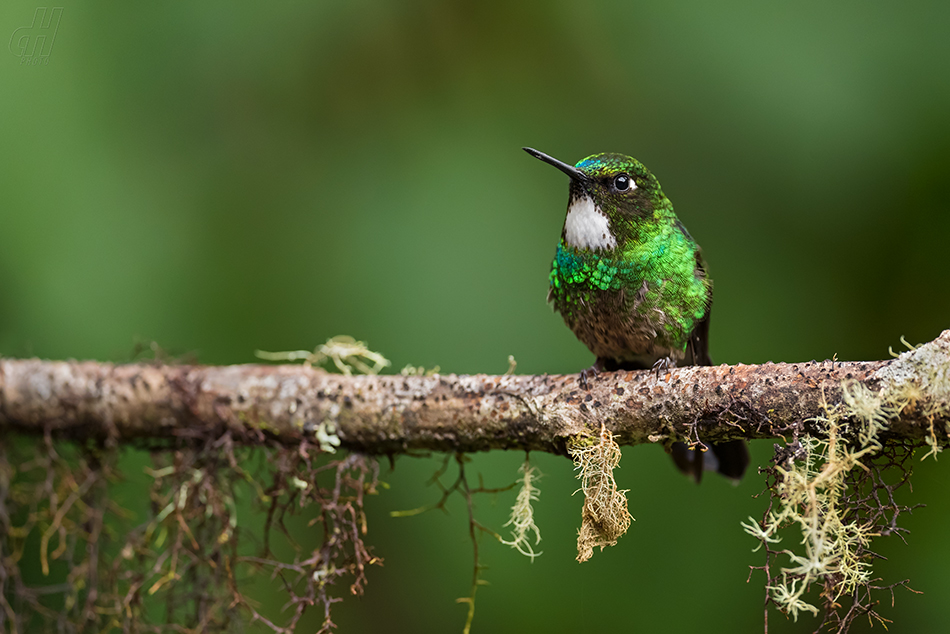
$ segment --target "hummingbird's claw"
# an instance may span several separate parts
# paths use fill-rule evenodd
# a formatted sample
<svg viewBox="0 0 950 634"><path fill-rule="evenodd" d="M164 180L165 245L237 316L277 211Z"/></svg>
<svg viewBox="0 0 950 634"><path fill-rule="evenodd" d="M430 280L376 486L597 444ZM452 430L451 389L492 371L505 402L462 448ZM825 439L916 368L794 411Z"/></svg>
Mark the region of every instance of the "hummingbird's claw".
<svg viewBox="0 0 950 634"><path fill-rule="evenodd" d="M593 366L582 371L580 373L578 381L580 387L585 390L589 390L589 379L597 375L605 369L605 359L601 358L598 358Z"/></svg>
<svg viewBox="0 0 950 634"><path fill-rule="evenodd" d="M655 373L655 380L659 381L660 372L676 367L676 363L672 358L667 356L668 357L662 357L655 362L653 366L653 369Z"/></svg>
<svg viewBox="0 0 950 634"><path fill-rule="evenodd" d="M598 374L598 372L595 367L592 367L581 371L579 376L578 383L581 388L586 391L590 389L589 379Z"/></svg>

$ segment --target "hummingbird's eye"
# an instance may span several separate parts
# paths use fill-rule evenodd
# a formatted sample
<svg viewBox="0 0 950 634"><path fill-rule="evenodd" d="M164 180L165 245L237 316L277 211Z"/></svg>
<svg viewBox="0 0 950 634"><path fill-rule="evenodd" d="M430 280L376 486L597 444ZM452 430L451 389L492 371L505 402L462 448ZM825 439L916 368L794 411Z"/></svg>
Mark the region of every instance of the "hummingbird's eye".
<svg viewBox="0 0 950 634"><path fill-rule="evenodd" d="M636 187L631 178L626 174L620 174L614 178L613 183L614 188L619 192L623 192L631 189L635 189Z"/></svg>

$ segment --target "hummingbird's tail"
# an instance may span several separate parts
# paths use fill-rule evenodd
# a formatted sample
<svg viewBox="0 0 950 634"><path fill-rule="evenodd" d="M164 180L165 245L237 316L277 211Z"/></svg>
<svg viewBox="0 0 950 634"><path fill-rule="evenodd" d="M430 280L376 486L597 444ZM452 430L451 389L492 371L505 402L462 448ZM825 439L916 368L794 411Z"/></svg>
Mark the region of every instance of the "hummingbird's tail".
<svg viewBox="0 0 950 634"><path fill-rule="evenodd" d="M671 447L672 458L677 467L684 473L692 476L698 484L701 480L703 470L715 471L726 477L738 482L743 476L750 461L747 445L744 440L737 440L724 443L710 445L708 452L690 448L686 443L678 442L673 443Z"/></svg>

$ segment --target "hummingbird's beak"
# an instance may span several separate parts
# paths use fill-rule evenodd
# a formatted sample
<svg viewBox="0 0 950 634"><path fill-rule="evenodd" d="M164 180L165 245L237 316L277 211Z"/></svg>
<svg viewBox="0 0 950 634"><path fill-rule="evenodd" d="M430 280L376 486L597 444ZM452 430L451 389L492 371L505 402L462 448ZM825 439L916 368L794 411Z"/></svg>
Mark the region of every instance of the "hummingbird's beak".
<svg viewBox="0 0 950 634"><path fill-rule="evenodd" d="M524 147L523 149L532 156L555 167L575 180L582 181L587 180L586 175L578 170L574 167L532 148Z"/></svg>

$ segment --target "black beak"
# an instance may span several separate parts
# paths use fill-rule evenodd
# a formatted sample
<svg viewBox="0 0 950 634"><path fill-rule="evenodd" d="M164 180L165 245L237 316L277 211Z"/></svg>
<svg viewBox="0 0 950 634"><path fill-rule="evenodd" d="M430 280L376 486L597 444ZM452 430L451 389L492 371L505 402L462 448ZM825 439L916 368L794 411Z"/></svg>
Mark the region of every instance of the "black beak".
<svg viewBox="0 0 950 634"><path fill-rule="evenodd" d="M555 167L575 180L582 181L587 180L586 175L581 172L574 167L556 159L548 155L531 148L525 147L523 149L532 156Z"/></svg>

